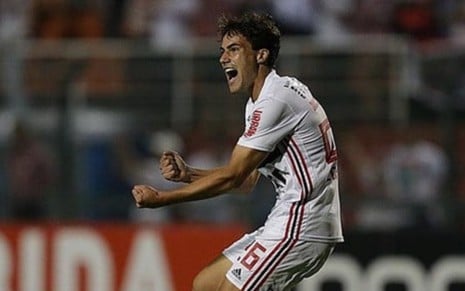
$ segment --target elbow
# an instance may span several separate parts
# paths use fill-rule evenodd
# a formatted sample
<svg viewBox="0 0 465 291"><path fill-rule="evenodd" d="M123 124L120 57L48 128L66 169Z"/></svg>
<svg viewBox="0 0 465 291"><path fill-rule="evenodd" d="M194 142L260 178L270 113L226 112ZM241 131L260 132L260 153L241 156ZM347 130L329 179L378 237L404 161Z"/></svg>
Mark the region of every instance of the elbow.
<svg viewBox="0 0 465 291"><path fill-rule="evenodd" d="M230 181L231 189L235 189L239 188L244 184L245 178L243 175L233 175L232 177L231 175Z"/></svg>
<svg viewBox="0 0 465 291"><path fill-rule="evenodd" d="M235 192L238 194L245 195L246 195L252 192L254 188L255 187L245 184L240 185L242 186L237 187Z"/></svg>
<svg viewBox="0 0 465 291"><path fill-rule="evenodd" d="M247 176L240 173L230 173L227 178L228 182L228 188L233 189L237 189L241 187L244 183L246 179Z"/></svg>
<svg viewBox="0 0 465 291"><path fill-rule="evenodd" d="M225 188L226 191L233 190L242 190L239 192L243 192L244 186L248 186L250 178L250 177L252 173L247 169L236 167L224 167L221 175L226 189Z"/></svg>

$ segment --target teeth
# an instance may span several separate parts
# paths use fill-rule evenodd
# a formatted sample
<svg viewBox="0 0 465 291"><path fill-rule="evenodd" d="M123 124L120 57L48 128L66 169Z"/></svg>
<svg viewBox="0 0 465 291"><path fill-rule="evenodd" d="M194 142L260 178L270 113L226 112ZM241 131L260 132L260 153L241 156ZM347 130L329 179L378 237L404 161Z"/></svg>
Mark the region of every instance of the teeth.
<svg viewBox="0 0 465 291"><path fill-rule="evenodd" d="M232 68L225 68L224 70L226 74L228 80L230 80L237 76L238 73L236 69Z"/></svg>

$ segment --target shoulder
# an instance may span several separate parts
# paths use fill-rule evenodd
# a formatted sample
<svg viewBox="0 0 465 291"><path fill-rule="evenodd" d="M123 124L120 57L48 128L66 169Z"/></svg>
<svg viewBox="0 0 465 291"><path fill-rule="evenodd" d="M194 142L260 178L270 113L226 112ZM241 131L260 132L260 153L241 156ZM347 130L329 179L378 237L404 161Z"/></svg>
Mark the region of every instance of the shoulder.
<svg viewBox="0 0 465 291"><path fill-rule="evenodd" d="M271 81L265 93L266 99L274 100L275 102L282 103L287 106L292 107L301 107L307 100L311 99L312 95L308 87L298 80L292 77L275 75L271 80Z"/></svg>
<svg viewBox="0 0 465 291"><path fill-rule="evenodd" d="M272 77L271 84L272 90L282 93L283 96L297 96L304 99L310 97L311 94L309 88L302 82L295 77L287 76L280 76L276 74Z"/></svg>

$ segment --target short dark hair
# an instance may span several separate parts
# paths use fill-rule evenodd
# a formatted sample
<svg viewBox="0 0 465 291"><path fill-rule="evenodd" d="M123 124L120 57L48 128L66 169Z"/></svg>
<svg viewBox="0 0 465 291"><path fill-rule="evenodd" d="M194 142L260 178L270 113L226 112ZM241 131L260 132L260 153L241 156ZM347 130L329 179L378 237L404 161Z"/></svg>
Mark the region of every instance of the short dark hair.
<svg viewBox="0 0 465 291"><path fill-rule="evenodd" d="M240 16L230 16L222 15L218 21L218 35L221 41L225 35L232 35L239 34L245 37L251 44L254 50L258 50L263 48L268 49L270 53L265 65L273 67L278 56L280 48L280 38L281 34L276 24L271 15L265 13L247 12Z"/></svg>

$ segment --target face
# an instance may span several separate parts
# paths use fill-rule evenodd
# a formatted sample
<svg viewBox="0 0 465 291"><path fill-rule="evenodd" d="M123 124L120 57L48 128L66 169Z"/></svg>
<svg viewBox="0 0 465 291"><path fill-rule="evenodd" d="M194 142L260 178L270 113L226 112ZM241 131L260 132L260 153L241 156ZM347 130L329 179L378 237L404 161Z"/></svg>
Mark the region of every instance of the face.
<svg viewBox="0 0 465 291"><path fill-rule="evenodd" d="M229 88L231 93L251 93L254 82L258 72L257 55L257 51L253 50L249 41L243 36L239 34L230 35L226 34L223 38L220 50L221 54L219 61L225 73Z"/></svg>

